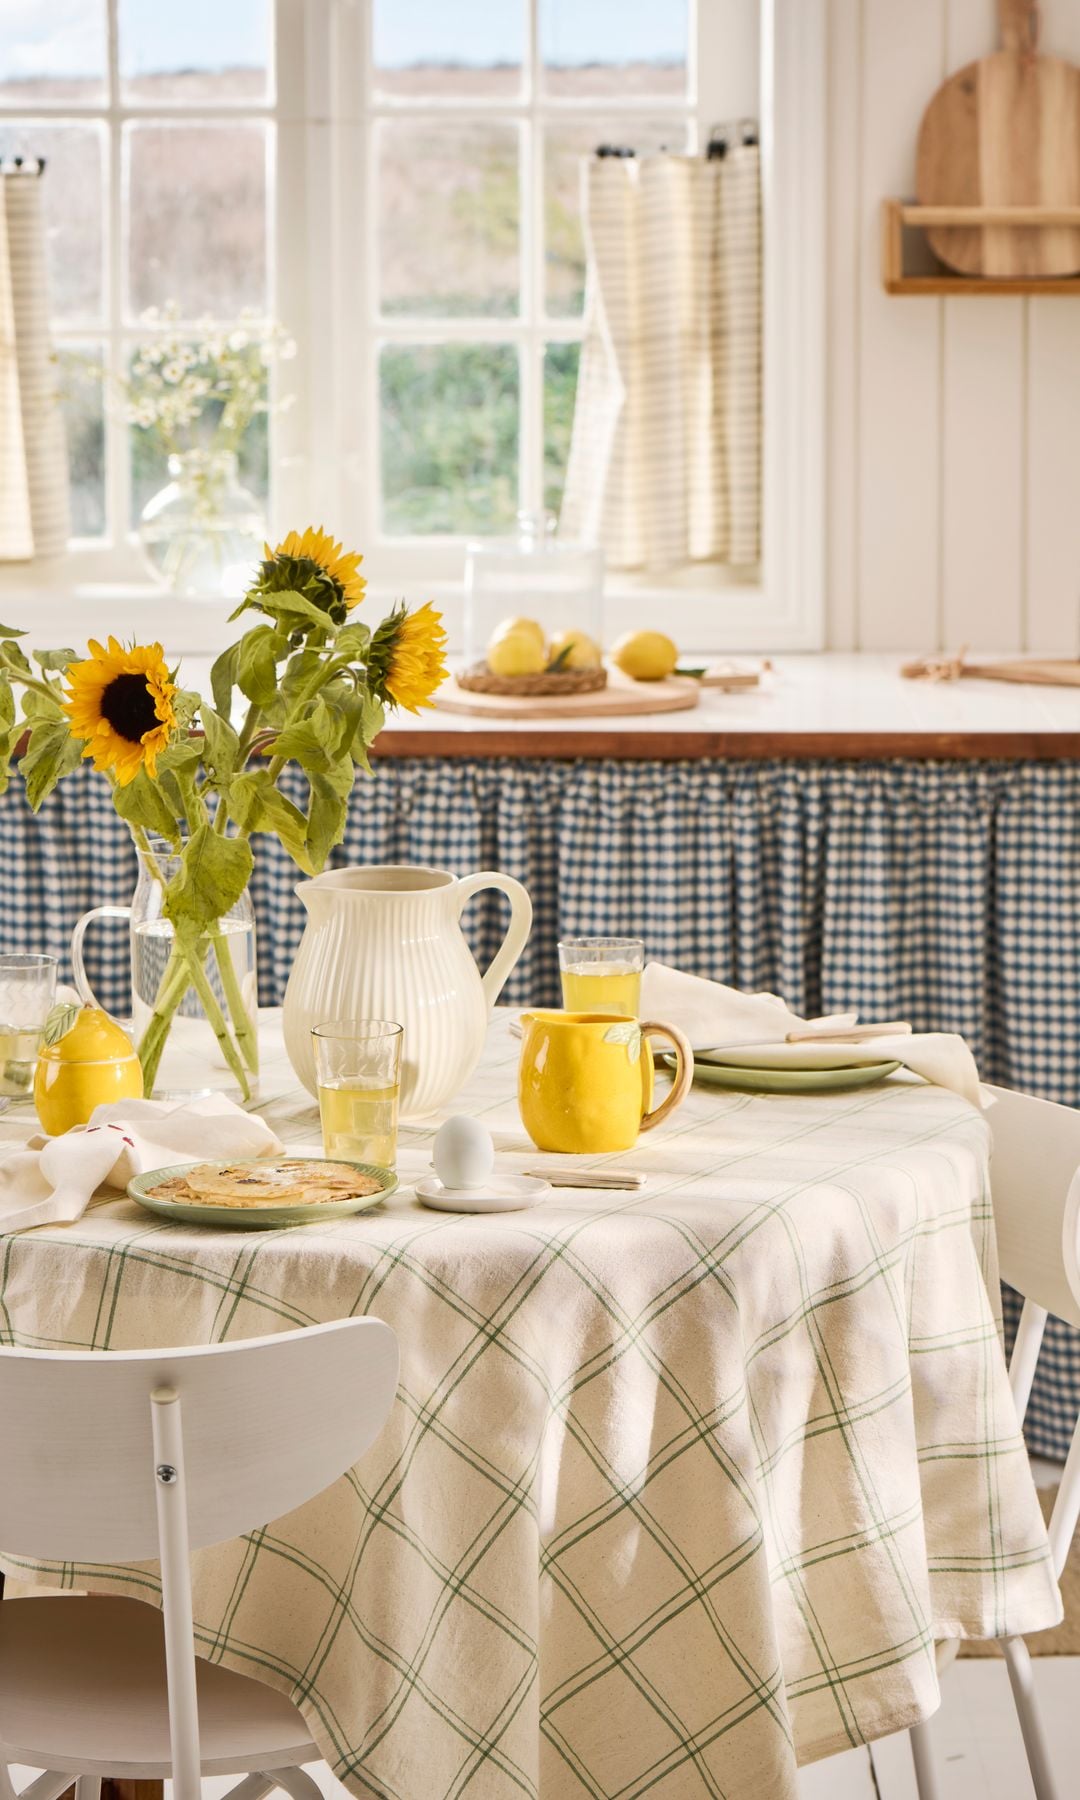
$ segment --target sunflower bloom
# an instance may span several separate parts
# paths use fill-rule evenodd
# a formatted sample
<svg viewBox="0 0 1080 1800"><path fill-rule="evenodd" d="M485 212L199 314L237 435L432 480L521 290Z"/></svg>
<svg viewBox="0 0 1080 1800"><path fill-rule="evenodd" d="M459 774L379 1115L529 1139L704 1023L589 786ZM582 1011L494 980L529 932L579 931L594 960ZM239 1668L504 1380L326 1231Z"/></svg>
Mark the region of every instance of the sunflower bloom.
<svg viewBox="0 0 1080 1800"><path fill-rule="evenodd" d="M417 714L422 708L432 706L431 696L446 677L447 671L445 658L447 634L442 624L442 616L427 603L415 611L401 611L393 615L390 622L393 627L383 681L386 693L395 705Z"/></svg>
<svg viewBox="0 0 1080 1800"><path fill-rule="evenodd" d="M125 648L110 635L107 648L90 639L88 659L67 666L69 684L65 706L73 737L85 740L82 758L92 758L95 769L114 772L118 785L127 786L144 766L152 779L156 774L156 758L165 748L176 725L172 699L177 689L170 679L161 644Z"/></svg>
<svg viewBox="0 0 1080 1800"><path fill-rule="evenodd" d="M322 529L308 526L302 534L292 530L274 550L264 545L267 562L283 558L308 561L322 569L336 588L346 610L350 610L363 600L367 582L359 573L359 565L363 559L359 553L344 553L343 545Z"/></svg>

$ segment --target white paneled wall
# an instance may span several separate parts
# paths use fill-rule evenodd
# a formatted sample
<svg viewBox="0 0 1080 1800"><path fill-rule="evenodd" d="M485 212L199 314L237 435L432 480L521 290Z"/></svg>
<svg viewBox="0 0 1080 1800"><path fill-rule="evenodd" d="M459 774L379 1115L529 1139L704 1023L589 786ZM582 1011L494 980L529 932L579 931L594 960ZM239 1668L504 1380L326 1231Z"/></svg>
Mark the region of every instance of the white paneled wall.
<svg viewBox="0 0 1080 1800"><path fill-rule="evenodd" d="M887 296L881 286L879 207L883 196L913 196L916 135L924 108L945 75L997 45L996 0L829 0L829 643L839 650L956 647L1077 651L1080 646L1080 297L916 298ZM1080 61L1080 0L1042 0L1043 49Z"/></svg>

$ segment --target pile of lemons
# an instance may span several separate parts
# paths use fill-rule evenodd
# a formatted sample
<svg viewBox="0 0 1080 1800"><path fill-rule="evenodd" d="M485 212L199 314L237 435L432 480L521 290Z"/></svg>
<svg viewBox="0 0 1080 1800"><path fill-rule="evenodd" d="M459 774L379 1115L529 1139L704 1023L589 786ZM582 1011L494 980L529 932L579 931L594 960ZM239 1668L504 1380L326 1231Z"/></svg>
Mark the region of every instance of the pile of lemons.
<svg viewBox="0 0 1080 1800"><path fill-rule="evenodd" d="M586 632L572 628L558 632L549 641L537 620L514 616L499 623L486 649L487 668L496 676L513 678L549 672L584 671L601 667L602 647ZM672 675L678 660L678 648L668 636L655 630L625 633L610 649L610 660L627 676L640 681L660 680Z"/></svg>

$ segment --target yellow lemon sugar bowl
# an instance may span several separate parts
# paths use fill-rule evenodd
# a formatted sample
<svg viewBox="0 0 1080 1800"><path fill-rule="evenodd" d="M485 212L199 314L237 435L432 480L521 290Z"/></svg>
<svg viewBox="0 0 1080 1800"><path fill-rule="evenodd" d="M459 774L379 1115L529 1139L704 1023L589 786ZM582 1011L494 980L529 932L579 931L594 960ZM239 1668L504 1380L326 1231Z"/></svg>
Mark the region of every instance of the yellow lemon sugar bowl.
<svg viewBox="0 0 1080 1800"><path fill-rule="evenodd" d="M640 1132L652 1128L671 1113L687 1095L693 1078L693 1053L684 1035L672 1026L611 1015L550 1010L522 1015L523 1046L519 1070L519 1107L522 1121L534 1143L542 1150L578 1154L617 1152L632 1148ZM676 1051L676 1072L673 1087L659 1106L653 1108L653 1062L648 1041L655 1036L668 1039Z"/></svg>
<svg viewBox="0 0 1080 1800"><path fill-rule="evenodd" d="M86 1124L98 1104L143 1097L143 1075L137 1054L123 1029L100 1008L82 1007L68 1031L52 1043L45 1043L40 1050L34 1081L34 1101L40 1123L48 1136L58 1136L74 1127Z"/></svg>

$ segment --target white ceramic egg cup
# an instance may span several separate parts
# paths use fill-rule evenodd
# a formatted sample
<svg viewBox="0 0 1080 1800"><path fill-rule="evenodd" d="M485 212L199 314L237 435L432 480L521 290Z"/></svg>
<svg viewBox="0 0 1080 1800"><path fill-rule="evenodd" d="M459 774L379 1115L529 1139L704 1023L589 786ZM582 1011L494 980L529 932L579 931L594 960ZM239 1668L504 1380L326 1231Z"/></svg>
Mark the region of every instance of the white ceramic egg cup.
<svg viewBox="0 0 1080 1800"><path fill-rule="evenodd" d="M416 1181L414 1194L425 1207L446 1212L476 1214L524 1210L538 1204L551 1190L551 1184L542 1178L524 1175L507 1175L499 1177L496 1185L485 1183L482 1187L464 1188L448 1188L435 1175Z"/></svg>

